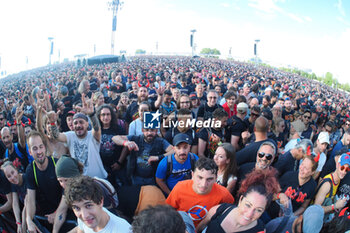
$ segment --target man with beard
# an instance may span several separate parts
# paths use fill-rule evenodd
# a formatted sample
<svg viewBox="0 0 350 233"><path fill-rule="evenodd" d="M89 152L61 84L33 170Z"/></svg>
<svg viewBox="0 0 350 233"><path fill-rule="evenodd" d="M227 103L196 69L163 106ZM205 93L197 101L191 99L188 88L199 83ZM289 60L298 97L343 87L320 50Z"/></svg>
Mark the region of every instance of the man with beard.
<svg viewBox="0 0 350 233"><path fill-rule="evenodd" d="M294 119L294 112L295 112L292 108L292 102L288 96L285 100L284 104L284 108L282 112L282 118L288 122L292 122Z"/></svg>
<svg viewBox="0 0 350 233"><path fill-rule="evenodd" d="M253 170L256 169L265 169L269 168L274 160L276 151L276 147L273 143L269 141L264 141L260 146L257 152L256 157L256 162L252 162L246 163L240 166L238 172L238 179L237 183L243 180L244 180L245 176Z"/></svg>
<svg viewBox="0 0 350 233"><path fill-rule="evenodd" d="M43 135L36 131L31 131L28 137L28 144L30 153L34 156L34 161L26 168L26 176L27 194L25 203L26 209L26 219L29 232L39 232L38 228L33 221L34 215L36 214L47 217L49 223L54 224L52 232L58 232L58 228L62 225L62 221L60 224L60 215L55 212L59 209L59 205L65 205L64 200L62 200L62 190L57 180L55 169L55 165L58 159L54 159L51 155L50 157L46 156L47 151Z"/></svg>
<svg viewBox="0 0 350 233"><path fill-rule="evenodd" d="M129 105L126 111L126 122L129 124L134 120L138 118L138 108L140 103L144 101L148 101L148 88L145 86L141 86L138 88L137 95L138 101L133 103ZM164 87L160 87L156 90L157 92L157 99L155 102L149 101L151 105L152 110L156 110L157 109L161 106L163 99L163 94L165 90L165 88Z"/></svg>
<svg viewBox="0 0 350 233"><path fill-rule="evenodd" d="M126 136L117 135L112 138L115 144L120 145L127 147L130 152L128 160L127 171L127 177L131 178L131 183L134 185L155 185L155 181L154 177L157 166L157 162L164 158L164 156L171 155L174 151L171 145L163 138L157 136L158 129L146 129L142 128L143 135L137 136L134 135Z"/></svg>
<svg viewBox="0 0 350 233"><path fill-rule="evenodd" d="M82 100L83 106L80 113L76 113L73 117L73 123L74 131L64 132L66 133L60 133L56 125L57 114L53 112L49 114L48 118L51 125L51 129L52 137L63 143L67 143L71 156L76 159L84 165L84 169L83 174L93 177L97 176L98 177L104 179L107 177L107 173L104 168L102 162L101 158L99 154L101 137L101 128L94 108L91 100L86 100L84 95L82 95ZM88 117L85 115L88 115L90 119L92 126L92 130L88 131L89 124Z"/></svg>
<svg viewBox="0 0 350 233"><path fill-rule="evenodd" d="M179 181L186 180L191 178L191 171L193 171L195 161L199 158L194 154L190 153L191 146L192 140L188 135L183 133L179 133L174 137L173 142L174 149L175 153L166 157L162 159L158 166L156 174L156 181L158 185L162 190L162 191L168 195L173 188Z"/></svg>

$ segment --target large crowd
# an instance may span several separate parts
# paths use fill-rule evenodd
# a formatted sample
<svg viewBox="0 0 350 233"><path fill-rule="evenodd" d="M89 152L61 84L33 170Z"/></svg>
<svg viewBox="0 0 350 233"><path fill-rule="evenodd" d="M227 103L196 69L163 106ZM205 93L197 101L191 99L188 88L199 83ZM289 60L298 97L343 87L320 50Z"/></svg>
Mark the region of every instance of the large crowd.
<svg viewBox="0 0 350 233"><path fill-rule="evenodd" d="M145 56L129 58L123 62L93 65L68 63L49 66L16 74L0 80L0 127L1 131L0 150L1 167L0 174L0 229L6 232L91 232L146 233L245 232L289 233L344 232L350 230L349 218L350 194L350 95L342 90L334 89L319 82L273 68L247 63L206 58Z"/></svg>

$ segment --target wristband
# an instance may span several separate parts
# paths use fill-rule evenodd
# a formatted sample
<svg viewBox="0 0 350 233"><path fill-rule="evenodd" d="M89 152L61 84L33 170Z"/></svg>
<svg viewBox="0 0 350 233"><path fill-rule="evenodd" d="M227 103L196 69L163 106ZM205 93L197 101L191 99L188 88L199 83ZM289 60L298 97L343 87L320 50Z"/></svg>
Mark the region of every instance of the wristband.
<svg viewBox="0 0 350 233"><path fill-rule="evenodd" d="M55 126L57 124L53 122L49 124L52 126Z"/></svg>
<svg viewBox="0 0 350 233"><path fill-rule="evenodd" d="M277 199L280 199L280 193L277 194Z"/></svg>
<svg viewBox="0 0 350 233"><path fill-rule="evenodd" d="M122 166L121 162L117 161L115 162L120 166Z"/></svg>
<svg viewBox="0 0 350 233"><path fill-rule="evenodd" d="M17 225L21 225L23 223L19 222L16 222Z"/></svg>
<svg viewBox="0 0 350 233"><path fill-rule="evenodd" d="M125 146L125 144L129 141L127 140L126 139L123 143L123 146Z"/></svg>
<svg viewBox="0 0 350 233"><path fill-rule="evenodd" d="M335 211L335 206L336 205L332 204L332 211Z"/></svg>

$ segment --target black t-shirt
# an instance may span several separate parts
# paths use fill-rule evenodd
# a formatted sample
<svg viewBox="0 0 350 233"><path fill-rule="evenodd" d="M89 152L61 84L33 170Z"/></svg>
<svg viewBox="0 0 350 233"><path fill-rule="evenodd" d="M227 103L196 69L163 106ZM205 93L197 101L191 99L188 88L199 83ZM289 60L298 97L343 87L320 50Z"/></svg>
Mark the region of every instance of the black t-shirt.
<svg viewBox="0 0 350 233"><path fill-rule="evenodd" d="M16 192L18 194L19 200L24 206L24 201L27 191L27 187L26 185L27 181L26 174L23 174L22 177L23 181L22 185L19 185L11 184L11 190L12 192Z"/></svg>
<svg viewBox="0 0 350 233"><path fill-rule="evenodd" d="M224 130L222 129L217 130L212 128L208 129L207 128L203 128L197 133L198 139L201 139L207 143L206 147L205 152L206 157L213 158L213 157L215 154L217 147L218 149L219 144L218 142L214 142L211 137L212 134L214 134L218 136L221 140L219 141L224 142Z"/></svg>
<svg viewBox="0 0 350 233"><path fill-rule="evenodd" d="M48 164L47 169L43 171L39 170L37 166L35 165L36 174L38 185L37 185L35 180L33 166L33 162L27 167L26 171L27 183L26 181L27 189L36 190L36 199L37 203L36 203L39 207L40 214L49 214L55 211L58 206L62 196L62 189L57 179L55 171L55 165L53 162L52 157L48 157ZM54 159L56 164L57 160L58 159Z"/></svg>
<svg viewBox="0 0 350 233"><path fill-rule="evenodd" d="M173 144L173 140L174 136L180 133L180 131L176 128L170 128L166 133L164 137L170 144ZM189 136L192 142L191 146L198 145L198 138L196 133L193 129L189 129L184 133L187 134Z"/></svg>
<svg viewBox="0 0 350 233"><path fill-rule="evenodd" d="M341 180L337 190L337 194L338 198L343 198L343 197L347 198L347 207L350 207L350 201L349 203L350 197L350 173L348 172L342 180Z"/></svg>
<svg viewBox="0 0 350 233"><path fill-rule="evenodd" d="M9 194L11 191L11 184L7 179L5 176L5 175L1 169L0 170L0 194L5 195Z"/></svg>
<svg viewBox="0 0 350 233"><path fill-rule="evenodd" d="M24 173L29 163L28 156L26 150L26 148L22 148L19 144L20 143L14 143L14 149L12 153L7 155L9 156L8 157L9 161L14 162L14 160L17 165L15 166L17 167L19 172L22 173ZM21 155L18 155L15 149L16 145Z"/></svg>
<svg viewBox="0 0 350 233"><path fill-rule="evenodd" d="M239 166L245 163L252 162L256 162L256 160L257 152L261 144L267 141L272 142L276 147L277 149L277 146L274 140L268 138L268 139L257 142L255 142L251 143L236 153L236 155L237 165Z"/></svg>
<svg viewBox="0 0 350 233"><path fill-rule="evenodd" d="M235 114L228 122L229 130L230 128L230 133L231 135L241 137L241 133L247 130L248 128L248 126L246 122L242 120L238 117Z"/></svg>
<svg viewBox="0 0 350 233"><path fill-rule="evenodd" d="M310 124L306 130L302 132L302 137L306 138L307 139L311 139L311 135L313 131L312 127L311 126Z"/></svg>
<svg viewBox="0 0 350 233"><path fill-rule="evenodd" d="M280 155L278 160L274 165L274 167L278 170L279 174L280 177L289 171L297 171L298 169L299 161L295 159L292 155L290 151L289 151L281 155Z"/></svg>
<svg viewBox="0 0 350 233"><path fill-rule="evenodd" d="M112 137L116 135L126 135L126 134L125 130L117 125L116 130L110 129L112 128L106 129L102 129L101 134L100 153L101 159L105 168L107 172L111 172L111 165L115 163L119 159L121 151L122 151L123 147L117 145L113 142Z"/></svg>
<svg viewBox="0 0 350 233"><path fill-rule="evenodd" d="M138 108L139 106L138 102L132 102L128 107L126 111L126 122L130 124L133 120L135 120L140 117L139 116ZM155 102L150 100L148 102L150 103L151 107L151 111L155 111Z"/></svg>
<svg viewBox="0 0 350 233"><path fill-rule="evenodd" d="M227 216L236 206L231 204L225 203L220 205L216 212L213 216L208 224L208 226L206 232L209 233L225 233L224 229L220 226L223 221ZM264 223L259 219L258 218L257 225L247 230L236 232L237 233L251 233L264 232Z"/></svg>
<svg viewBox="0 0 350 233"><path fill-rule="evenodd" d="M312 199L314 197L317 185L314 179L311 176L311 179L307 182L301 186L299 184L298 175L298 171L289 171L284 174L279 180L280 185L282 190L292 201L293 211L295 211L301 207L305 200Z"/></svg>
<svg viewBox="0 0 350 233"><path fill-rule="evenodd" d="M213 117L212 114L215 110L216 109L220 107L221 108L223 107L217 104L212 107L210 107L205 103L200 106L198 110L197 117L201 117L205 120L209 119Z"/></svg>
<svg viewBox="0 0 350 233"><path fill-rule="evenodd" d="M3 159L5 156L6 147L2 141L0 139L0 159Z"/></svg>
<svg viewBox="0 0 350 233"><path fill-rule="evenodd" d="M333 170L334 172L336 168L336 164L334 158L335 157L330 157L326 162L322 169L322 170L319 177L322 178L327 175L333 172Z"/></svg>
<svg viewBox="0 0 350 233"><path fill-rule="evenodd" d="M240 183L240 181L244 180L247 174L248 174L253 171L253 170L255 167L256 163L254 162L248 162L250 163L246 163L240 166L238 170L237 177L237 183Z"/></svg>
<svg viewBox="0 0 350 233"><path fill-rule="evenodd" d="M294 121L294 112L296 111L292 110L289 112L285 110L287 109L283 109L282 114L282 118L287 121L291 122Z"/></svg>
<svg viewBox="0 0 350 233"><path fill-rule="evenodd" d="M71 96L67 96L63 98L62 101L67 108L72 109L73 107L73 97Z"/></svg>

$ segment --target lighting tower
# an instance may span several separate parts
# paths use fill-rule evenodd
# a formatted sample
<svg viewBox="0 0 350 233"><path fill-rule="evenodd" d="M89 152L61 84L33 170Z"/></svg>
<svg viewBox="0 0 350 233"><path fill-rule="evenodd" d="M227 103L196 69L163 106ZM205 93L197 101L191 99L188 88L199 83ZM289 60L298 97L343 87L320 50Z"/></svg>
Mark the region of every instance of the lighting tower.
<svg viewBox="0 0 350 233"><path fill-rule="evenodd" d="M51 57L53 53L53 39L55 38L51 37L48 37L48 39L50 43L50 47L49 60L49 65L51 65Z"/></svg>
<svg viewBox="0 0 350 233"><path fill-rule="evenodd" d="M194 29L189 32L191 32L191 36L190 43L192 50L192 58L194 55L194 46L195 48L194 43L194 34L196 31L196 29Z"/></svg>
<svg viewBox="0 0 350 233"><path fill-rule="evenodd" d="M260 41L260 39L256 39L255 41L254 48L255 62L257 63L258 56L257 49L257 45Z"/></svg>
<svg viewBox="0 0 350 233"><path fill-rule="evenodd" d="M108 2L109 8L109 10L112 10L113 17L112 18L112 28L111 45L111 54L114 55L115 41L115 34L117 23L117 15L119 7L121 8L123 4L123 2L121 2L118 0L112 0L112 2Z"/></svg>

